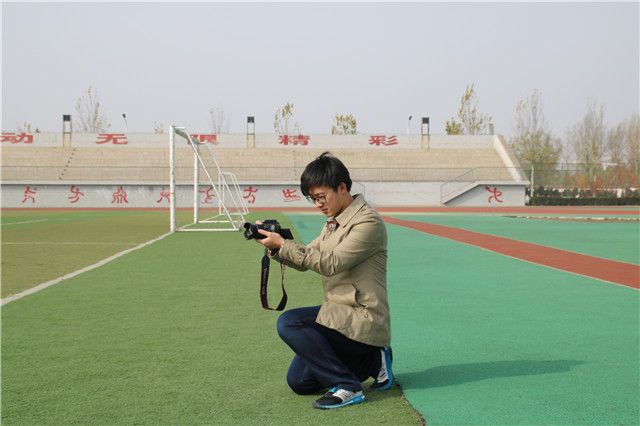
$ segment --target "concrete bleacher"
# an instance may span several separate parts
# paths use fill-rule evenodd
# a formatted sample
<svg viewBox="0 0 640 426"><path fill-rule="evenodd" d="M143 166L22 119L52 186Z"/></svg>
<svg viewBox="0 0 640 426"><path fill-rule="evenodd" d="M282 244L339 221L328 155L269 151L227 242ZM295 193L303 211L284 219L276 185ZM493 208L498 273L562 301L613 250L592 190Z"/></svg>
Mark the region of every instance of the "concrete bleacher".
<svg viewBox="0 0 640 426"><path fill-rule="evenodd" d="M41 181L54 181L59 180L60 174L69 161L72 150L71 148L55 147L42 147L35 150L16 147L3 147L1 158L1 176L3 182L10 181L32 180Z"/></svg>
<svg viewBox="0 0 640 426"><path fill-rule="evenodd" d="M80 182L85 181L98 182L103 181L154 182L167 182L169 158L168 149L156 148L129 148L123 149L82 147L78 148L37 148L23 149L16 147L5 147L2 152L2 181L27 180L66 181ZM385 151L359 150L330 150L348 166L354 180L415 181L442 180L452 178L470 168L481 167L497 170L506 167L499 155L492 149L464 150L460 149L403 150ZM227 171L234 172L240 182L261 181L297 181L304 167L324 150L320 149L288 150L278 149L239 149L219 148L213 150L217 162ZM193 173L193 152L188 148L176 149L176 156L178 180L191 180ZM210 152L203 148L200 155L211 172L214 168Z"/></svg>

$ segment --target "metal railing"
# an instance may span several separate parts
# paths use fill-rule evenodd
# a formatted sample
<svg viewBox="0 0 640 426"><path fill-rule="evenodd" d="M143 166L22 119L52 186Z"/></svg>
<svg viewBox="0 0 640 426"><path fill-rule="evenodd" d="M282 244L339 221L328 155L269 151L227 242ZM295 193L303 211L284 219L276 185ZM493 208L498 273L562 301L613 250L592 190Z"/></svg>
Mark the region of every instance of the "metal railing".
<svg viewBox="0 0 640 426"><path fill-rule="evenodd" d="M457 176L453 179L446 182L441 185L440 190L440 199L441 203L444 203L444 198L454 193L470 183L474 181L473 174L474 170L470 168L463 173Z"/></svg>
<svg viewBox="0 0 640 426"><path fill-rule="evenodd" d="M445 202L446 198L452 195L467 186L479 181L499 181L516 182L512 176L523 176L522 172L519 168L499 167L477 167L465 169L465 171L452 179L447 181L440 186L440 197L441 203ZM525 180L521 183L528 183Z"/></svg>

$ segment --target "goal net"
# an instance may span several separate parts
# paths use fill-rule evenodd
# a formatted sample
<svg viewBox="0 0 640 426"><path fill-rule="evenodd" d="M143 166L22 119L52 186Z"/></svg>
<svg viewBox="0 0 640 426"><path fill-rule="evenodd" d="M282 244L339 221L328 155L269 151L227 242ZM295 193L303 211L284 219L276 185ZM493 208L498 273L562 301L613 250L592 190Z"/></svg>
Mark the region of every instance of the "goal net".
<svg viewBox="0 0 640 426"><path fill-rule="evenodd" d="M240 229L245 221L244 216L249 212L244 200L236 176L232 173L221 169L212 149L207 143L201 143L184 128L170 125L169 138L170 187L169 191L170 209L170 231L236 231ZM178 187L177 179L182 183L189 180L186 175L190 172L192 178L193 210L193 221L188 220L186 225L178 226L178 200L187 198L191 183ZM187 168L183 166L183 161L177 162L176 137L178 137L178 143L185 142L191 149L193 160ZM180 161L185 159L181 152Z"/></svg>

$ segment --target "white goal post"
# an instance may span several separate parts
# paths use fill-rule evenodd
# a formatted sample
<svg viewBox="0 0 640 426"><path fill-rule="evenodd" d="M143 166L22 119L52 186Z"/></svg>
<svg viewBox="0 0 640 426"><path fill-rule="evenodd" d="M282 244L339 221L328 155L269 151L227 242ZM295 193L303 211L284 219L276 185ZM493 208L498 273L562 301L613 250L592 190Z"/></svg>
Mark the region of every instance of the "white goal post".
<svg viewBox="0 0 640 426"><path fill-rule="evenodd" d="M170 187L169 191L170 209L170 232L183 231L236 231L240 229L245 221L244 216L249 213L245 203L236 177L233 173L221 170L212 150L207 144L202 144L190 135L186 128L171 125L169 129L169 139ZM176 173L177 168L176 161L176 135L184 139L193 152L193 222L184 226L177 227L177 212ZM218 211L217 215L204 219L200 219L200 168L204 172L207 181L214 193L214 199ZM200 145L205 145L209 155L208 159L212 160L212 164L206 165L200 150ZM216 224L206 227L201 226L192 227L198 224Z"/></svg>

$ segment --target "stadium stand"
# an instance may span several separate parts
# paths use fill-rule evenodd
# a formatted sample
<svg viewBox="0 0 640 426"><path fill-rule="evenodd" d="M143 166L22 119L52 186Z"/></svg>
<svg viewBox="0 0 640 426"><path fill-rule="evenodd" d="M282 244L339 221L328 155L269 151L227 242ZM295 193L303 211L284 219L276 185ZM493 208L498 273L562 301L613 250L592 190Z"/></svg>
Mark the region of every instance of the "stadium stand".
<svg viewBox="0 0 640 426"><path fill-rule="evenodd" d="M128 148L121 150L110 148L31 148L5 147L2 152L2 178L5 182L19 180L71 181L76 182L117 181L165 183L168 166L168 149L152 148ZM469 168L480 167L489 169L486 178L505 178L499 170L505 166L497 153L490 149L465 150L461 149L403 150L385 151L355 150L330 150L351 169L354 180L415 181L436 181L451 178ZM325 150L311 149L296 151L277 149L219 149L214 150L217 160L227 170L235 173L240 181L296 181L307 163ZM177 149L178 180L190 180L192 175L193 154L186 148ZM208 153L205 149L202 154L205 163L212 163Z"/></svg>
<svg viewBox="0 0 640 426"><path fill-rule="evenodd" d="M528 184L517 162L500 136L468 137L451 137L441 136L431 141L430 148L370 147L366 145L344 147L325 134L329 146L279 146L277 140L263 139L269 147L248 148L205 145L200 148L201 155L208 168L213 169L212 151L223 169L235 174L241 185L259 187L272 192L270 199L275 200L282 188L297 186L304 167L315 157L327 150L339 157L348 167L354 181L366 187L370 196L396 203L446 204L479 186L484 191L484 184L508 185L507 191L515 191L516 186L520 189L508 197L519 203L524 199L524 187ZM97 146L95 142L75 143L74 147L3 144L1 152L1 174L3 189L13 194L2 198L9 205L22 199L25 185L55 186L72 185L129 185L130 189L134 187L162 187L168 185L169 167L169 144L160 147L158 141L154 140L152 144ZM176 172L178 185L188 185L193 179L193 151L184 144L176 149ZM400 189L390 186L397 182L409 184ZM200 178L201 184L208 184L202 172ZM62 194L55 195L64 202Z"/></svg>

